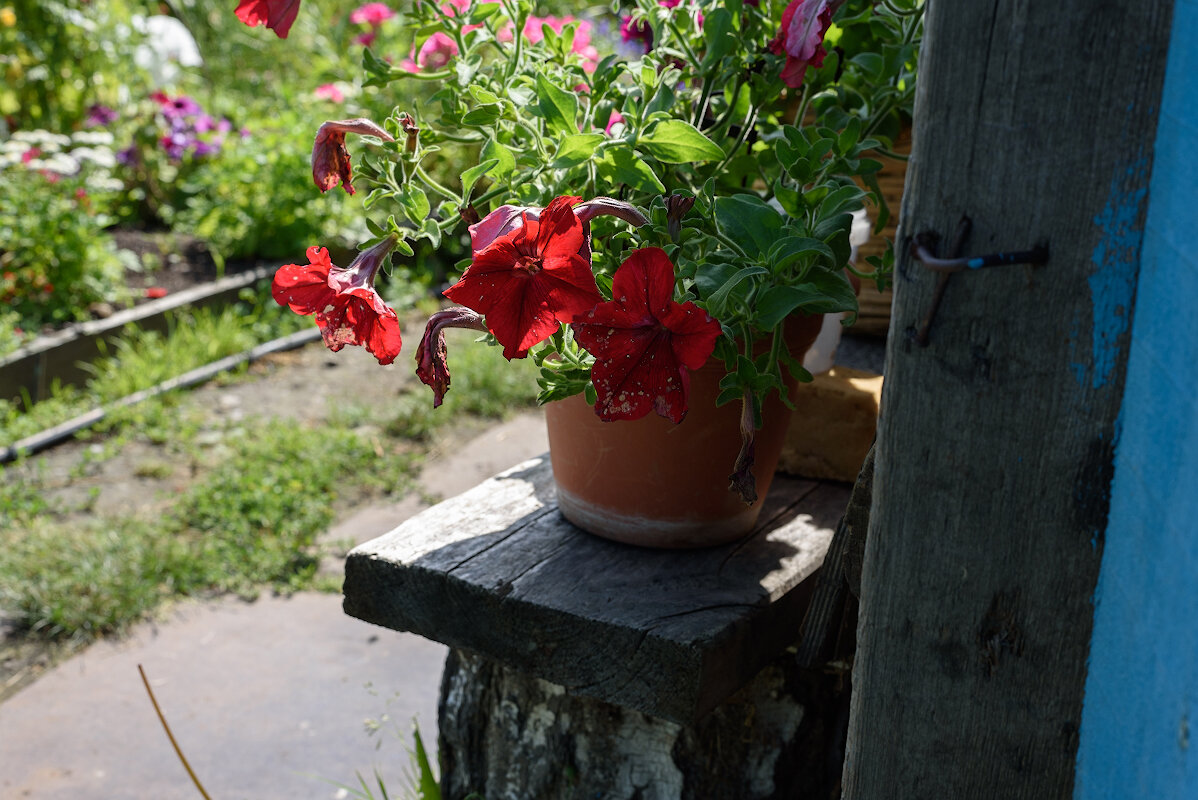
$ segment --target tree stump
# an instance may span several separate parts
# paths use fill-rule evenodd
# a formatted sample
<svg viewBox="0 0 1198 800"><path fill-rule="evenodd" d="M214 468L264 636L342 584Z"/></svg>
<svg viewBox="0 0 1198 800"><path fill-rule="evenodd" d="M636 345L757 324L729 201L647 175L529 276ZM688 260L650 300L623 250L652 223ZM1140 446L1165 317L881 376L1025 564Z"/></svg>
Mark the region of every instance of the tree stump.
<svg viewBox="0 0 1198 800"><path fill-rule="evenodd" d="M453 648L447 658L440 699L440 753L442 793L446 800L461 800L474 792L490 800L581 799L630 800L787 800L830 797L829 785L839 782L839 748L847 718L847 702L829 718L812 706L812 691L825 676L800 670L789 652L761 671L750 683L694 725L682 725L607 702L570 694L564 687L503 666L492 660Z"/></svg>
<svg viewBox="0 0 1198 800"><path fill-rule="evenodd" d="M488 800L554 798L816 798L839 777L839 757L825 758L825 745L844 724L846 709L829 702L841 675L802 672L786 649L797 639L813 582L849 493L843 484L777 477L756 530L740 542L697 550L650 550L601 539L576 529L557 511L548 457L527 461L407 521L393 532L355 548L347 558L344 607L348 614L392 629L411 631L451 646L440 703L441 755L444 795L452 799L478 791Z"/></svg>

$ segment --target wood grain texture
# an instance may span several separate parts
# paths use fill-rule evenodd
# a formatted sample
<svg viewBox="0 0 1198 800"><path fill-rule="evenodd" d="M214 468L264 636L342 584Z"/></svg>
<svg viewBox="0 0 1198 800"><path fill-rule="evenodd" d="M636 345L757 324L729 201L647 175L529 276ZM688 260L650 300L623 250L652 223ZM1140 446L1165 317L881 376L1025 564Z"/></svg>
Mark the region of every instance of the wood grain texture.
<svg viewBox="0 0 1198 800"><path fill-rule="evenodd" d="M393 629L411 631L561 685L572 693L594 697L684 724L697 719L740 687L796 638L809 590L805 582L821 563L849 491L844 486L777 477L755 532L740 543L691 551L650 550L609 542L576 529L557 512L548 456L518 466L420 514L387 535L355 548L347 559L344 608L349 615Z"/></svg>
<svg viewBox="0 0 1198 800"><path fill-rule="evenodd" d="M1108 511L1113 449L1123 385L1171 3L929 3L916 106L914 143L902 213L894 308L878 443L874 499L865 558L845 789L846 798L1051 798L1071 795L1093 609L1091 605ZM906 246L918 231L938 231L946 240L963 214L973 219L968 256L1049 244L1051 261L1044 267L1007 266L954 274L925 349L903 336L924 318L936 276L909 258Z"/></svg>

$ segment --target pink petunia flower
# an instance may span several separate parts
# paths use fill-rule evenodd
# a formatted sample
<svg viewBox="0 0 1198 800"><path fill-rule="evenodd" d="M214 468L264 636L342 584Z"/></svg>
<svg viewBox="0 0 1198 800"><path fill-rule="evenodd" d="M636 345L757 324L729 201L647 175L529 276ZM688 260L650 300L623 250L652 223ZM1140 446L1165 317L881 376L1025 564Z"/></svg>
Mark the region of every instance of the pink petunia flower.
<svg viewBox="0 0 1198 800"><path fill-rule="evenodd" d="M414 61L420 70L433 71L444 68L459 51L455 42L450 36L442 32L436 32L422 45Z"/></svg>
<svg viewBox="0 0 1198 800"><path fill-rule="evenodd" d="M829 0L792 0L783 13L779 33L769 45L774 54L787 56L781 75L784 83L793 88L801 87L808 66L821 67L826 54L823 44L823 39L831 23L832 11Z"/></svg>
<svg viewBox="0 0 1198 800"><path fill-rule="evenodd" d="M367 24L373 27L377 27L383 22L395 16L395 12L390 9L384 2L371 2L363 5L351 12L349 21L354 24Z"/></svg>
<svg viewBox="0 0 1198 800"><path fill-rule="evenodd" d="M336 103L341 103L346 99L344 94L335 84L330 83L319 86L312 92L317 99L326 99Z"/></svg>

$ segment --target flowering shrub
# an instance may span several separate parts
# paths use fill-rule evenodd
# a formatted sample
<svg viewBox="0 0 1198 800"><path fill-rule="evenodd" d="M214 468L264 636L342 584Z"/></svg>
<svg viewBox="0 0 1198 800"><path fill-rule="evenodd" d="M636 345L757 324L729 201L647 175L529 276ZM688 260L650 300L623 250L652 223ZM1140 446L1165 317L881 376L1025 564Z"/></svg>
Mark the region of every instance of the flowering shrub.
<svg viewBox="0 0 1198 800"><path fill-rule="evenodd" d="M524 0L417 2L405 15L414 36L406 57L364 50L367 87L420 80L439 87L425 107L399 106L381 122L359 119L328 122L316 134L312 173L319 190L362 188L373 237L367 244L370 264L394 247L410 255L410 242L425 238L435 247L466 223L473 251L458 282L444 293L459 306L433 316L417 349L417 373L440 401L450 385L444 327L484 329L509 359L531 357L540 365L542 402L583 391L604 420L634 419L653 412L678 423L687 411L689 371L716 357L727 367L719 402L743 402L744 465L765 394L785 390L784 371L808 378L780 335L788 315L855 312L856 295L847 273L885 283L890 258L876 259L865 274L849 263L852 213L872 207L880 230L888 214L872 177L911 103L922 7L918 0L889 0L883 4L837 1L639 0L619 19L536 16ZM364 322L386 327L393 311L374 302L372 265L350 280L309 253L311 264L285 266L276 280L276 298L315 316L331 347L364 343L385 364L395 355ZM279 25L296 4L257 0ZM445 164L443 147L469 145L468 163ZM323 308L294 294L300 273L307 291L322 297ZM337 317L352 295L360 317Z"/></svg>
<svg viewBox="0 0 1198 800"><path fill-rule="evenodd" d="M111 175L115 162L111 135L101 131L79 131L69 136L40 130L20 131L0 145L0 303L9 314L0 323L8 331L0 338L0 354L15 348L24 338L37 334L41 326L84 318L89 304L115 298L119 292L124 268L113 242L101 229L111 218L109 211L123 185Z"/></svg>

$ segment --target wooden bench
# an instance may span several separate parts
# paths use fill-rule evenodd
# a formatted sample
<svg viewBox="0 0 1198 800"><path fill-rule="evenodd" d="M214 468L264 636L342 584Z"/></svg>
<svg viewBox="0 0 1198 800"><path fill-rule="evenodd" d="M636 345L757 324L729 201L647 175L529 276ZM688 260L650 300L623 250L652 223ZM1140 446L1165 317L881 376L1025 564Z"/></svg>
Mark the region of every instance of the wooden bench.
<svg viewBox="0 0 1198 800"><path fill-rule="evenodd" d="M747 798L788 796L779 756L799 735L805 710L787 681L785 649L796 641L813 580L850 493L846 484L777 477L756 531L741 542L721 547L683 551L648 550L606 541L576 529L557 512L548 455L522 463L410 519L394 531L353 549L347 560L344 608L349 615L395 630L410 631L451 646L440 702L440 742L443 786L447 799L478 791L488 799L546 797Z"/></svg>

